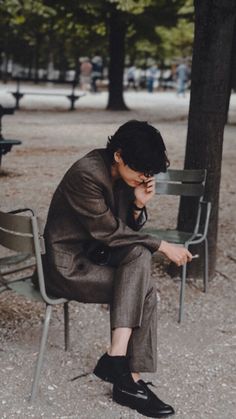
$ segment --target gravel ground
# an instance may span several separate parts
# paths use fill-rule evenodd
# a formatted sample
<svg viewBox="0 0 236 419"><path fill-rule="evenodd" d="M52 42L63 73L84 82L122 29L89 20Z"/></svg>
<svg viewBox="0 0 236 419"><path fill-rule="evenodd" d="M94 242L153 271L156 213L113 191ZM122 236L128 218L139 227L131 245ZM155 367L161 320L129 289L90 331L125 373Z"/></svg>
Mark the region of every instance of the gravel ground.
<svg viewBox="0 0 236 419"><path fill-rule="evenodd" d="M156 374L144 374L145 379L155 382L157 394L176 408L176 419L232 419L236 417L235 341L236 335L235 302L235 254L236 250L235 231L235 176L236 146L235 141L236 125L236 95L232 96L230 114L230 123L226 128L222 172L217 271L215 277L211 280L207 294L202 293L202 281L190 279L186 288L185 318L181 326L177 323L179 280L170 278L165 272L167 262L157 255L153 258L153 274L156 278L160 295L158 333L158 370ZM38 303L33 304L6 291L0 297L0 367L1 371L0 394L0 418L44 418L109 419L142 418L139 414L113 403L111 397L111 385L101 382L91 374L97 359L105 350L109 342L109 314L106 306L71 303L71 350L65 353L63 349L63 324L61 307L54 310L38 398L33 406L28 403L33 369L36 358L44 308ZM4 138L22 139L23 144L4 157L0 179L1 186L0 201L3 209L25 206L35 207L39 215L45 219L51 196L56 186L66 169L78 158L94 147L104 146L107 137L122 123L131 118L146 119L159 128L165 138L172 167L183 167L189 97L178 99L173 92L152 94L129 92L125 94L127 103L133 110L129 112L108 112L103 110L107 99L106 93L94 95L89 94L79 101L75 112L67 112L68 101L62 98L55 104L55 98L23 98L22 109L13 116L3 117ZM177 205L172 199L156 197L150 208L150 221L163 226L175 225ZM10 106L13 102L7 91L10 86L0 85L1 103ZM74 376L86 374L75 381L70 381Z"/></svg>

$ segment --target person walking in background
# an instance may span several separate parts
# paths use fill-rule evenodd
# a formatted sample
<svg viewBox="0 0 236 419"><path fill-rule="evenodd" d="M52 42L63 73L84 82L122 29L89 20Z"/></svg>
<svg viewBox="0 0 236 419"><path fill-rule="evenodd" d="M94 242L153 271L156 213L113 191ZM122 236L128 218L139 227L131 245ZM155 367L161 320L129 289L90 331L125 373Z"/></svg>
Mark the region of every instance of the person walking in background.
<svg viewBox="0 0 236 419"><path fill-rule="evenodd" d="M152 94L154 86L154 82L156 81L157 73L157 66L155 65L151 65L147 70L147 91Z"/></svg>
<svg viewBox="0 0 236 419"><path fill-rule="evenodd" d="M186 88L187 82L189 78L189 69L187 65L183 60L177 67L176 69L176 73L177 91L177 96L183 95L181 96L185 97Z"/></svg>
<svg viewBox="0 0 236 419"><path fill-rule="evenodd" d="M83 90L88 91L90 88L91 83L91 79L92 65L89 58L87 57L85 57L80 59L80 88Z"/></svg>

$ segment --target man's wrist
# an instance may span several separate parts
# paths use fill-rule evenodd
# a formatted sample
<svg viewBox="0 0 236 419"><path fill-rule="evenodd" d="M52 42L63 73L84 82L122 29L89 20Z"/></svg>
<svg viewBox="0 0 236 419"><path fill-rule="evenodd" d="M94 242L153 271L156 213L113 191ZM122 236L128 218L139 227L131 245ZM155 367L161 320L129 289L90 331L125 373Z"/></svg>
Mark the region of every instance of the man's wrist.
<svg viewBox="0 0 236 419"><path fill-rule="evenodd" d="M135 202L133 202L132 207L134 210L135 211L139 211L139 212L143 211L144 207L144 205L140 204L136 205L138 204Z"/></svg>
<svg viewBox="0 0 236 419"><path fill-rule="evenodd" d="M167 245L168 247L168 242L167 242L163 240L161 240L160 245L158 249L160 252L165 254L166 246Z"/></svg>

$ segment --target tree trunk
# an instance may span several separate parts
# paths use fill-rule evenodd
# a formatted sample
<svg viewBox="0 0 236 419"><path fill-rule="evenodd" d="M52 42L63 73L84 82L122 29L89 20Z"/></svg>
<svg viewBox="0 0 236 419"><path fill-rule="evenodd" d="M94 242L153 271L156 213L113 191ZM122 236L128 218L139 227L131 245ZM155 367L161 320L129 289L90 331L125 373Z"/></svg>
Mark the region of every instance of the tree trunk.
<svg viewBox="0 0 236 419"><path fill-rule="evenodd" d="M34 57L33 61L34 65L34 83L37 84L38 82L39 77L38 76L39 65L39 61L41 46L41 39L40 35L36 34L35 36L36 40L34 50Z"/></svg>
<svg viewBox="0 0 236 419"><path fill-rule="evenodd" d="M226 123L228 123L228 116L230 104L230 101L232 89L235 90L236 88L236 20L234 26L233 45L231 53L231 66L230 77L228 93L228 97L226 113Z"/></svg>
<svg viewBox="0 0 236 419"><path fill-rule="evenodd" d="M8 78L8 65L9 59L8 55L5 50L2 55L3 59L2 57L2 66L3 72L2 74L3 82L6 83Z"/></svg>
<svg viewBox="0 0 236 419"><path fill-rule="evenodd" d="M28 69L27 74L27 78L30 79L32 78L32 71L33 59L32 54L31 52L29 56Z"/></svg>
<svg viewBox="0 0 236 419"><path fill-rule="evenodd" d="M193 53L191 93L185 163L185 169L207 168L207 177L205 199L212 203L212 211L210 221L208 237L209 243L209 273L211 277L214 273L216 260L216 251L220 185L223 137L226 118L228 94L230 79L231 57L236 11L235 0L213 0L195 0L195 36ZM187 231L192 228L195 214L195 200L181 199L179 214L178 229ZM196 262L189 267L193 276L202 276L201 264Z"/></svg>
<svg viewBox="0 0 236 419"><path fill-rule="evenodd" d="M128 110L123 97L123 76L124 70L125 48L126 23L122 16L121 12L118 11L112 8L109 19L109 53L110 57L109 70L109 95L107 109L110 110Z"/></svg>
<svg viewBox="0 0 236 419"><path fill-rule="evenodd" d="M230 78L228 92L228 96L226 114L225 119L226 125L228 122L229 112L230 100L232 89L236 89L236 45L236 20L234 26L233 46L231 53L231 61Z"/></svg>
<svg viewBox="0 0 236 419"><path fill-rule="evenodd" d="M234 30L233 47L232 52L232 56L231 73L231 87L235 92L236 90L236 23L235 21Z"/></svg>

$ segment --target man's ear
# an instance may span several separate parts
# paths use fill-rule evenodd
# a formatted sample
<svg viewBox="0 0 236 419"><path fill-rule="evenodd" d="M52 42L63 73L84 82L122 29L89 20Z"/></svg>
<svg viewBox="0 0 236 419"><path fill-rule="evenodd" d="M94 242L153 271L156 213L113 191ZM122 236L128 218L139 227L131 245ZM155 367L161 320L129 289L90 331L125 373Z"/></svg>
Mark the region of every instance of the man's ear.
<svg viewBox="0 0 236 419"><path fill-rule="evenodd" d="M122 160L122 159L120 151L116 151L114 154L114 159L116 163L120 163Z"/></svg>

